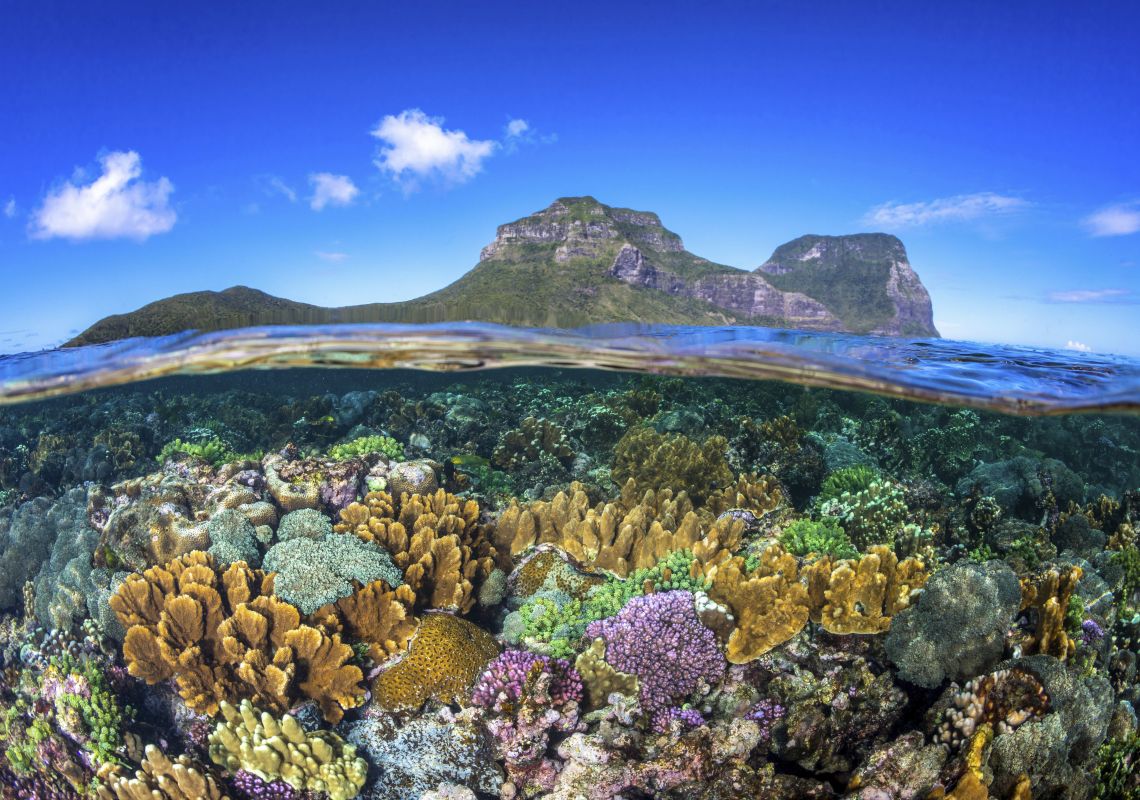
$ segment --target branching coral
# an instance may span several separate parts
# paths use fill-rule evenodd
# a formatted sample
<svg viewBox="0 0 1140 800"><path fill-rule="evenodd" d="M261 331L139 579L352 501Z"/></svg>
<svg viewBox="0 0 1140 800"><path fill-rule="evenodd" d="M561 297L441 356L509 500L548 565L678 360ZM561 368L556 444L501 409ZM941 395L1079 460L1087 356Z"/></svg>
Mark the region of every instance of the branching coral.
<svg viewBox="0 0 1140 800"><path fill-rule="evenodd" d="M676 491L685 490L696 503L701 503L713 491L726 487L733 481L733 475L725 455L727 440L721 436L712 436L700 444L681 434L661 434L648 426L629 429L615 447L612 474L615 481L623 483L632 477L640 490L670 488Z"/></svg>
<svg viewBox="0 0 1140 800"><path fill-rule="evenodd" d="M443 703L466 703L472 687L489 662L499 654L499 647L493 636L481 628L451 614L436 612L425 615L403 658L380 673L373 684L373 694L380 707L391 710L418 709L431 697Z"/></svg>
<svg viewBox="0 0 1140 800"><path fill-rule="evenodd" d="M245 770L267 781L282 780L294 788L324 792L333 800L349 800L357 795L366 783L368 764L356 755L356 748L330 731L306 732L292 715L284 715L279 719L243 701L238 708L224 702L219 707L224 718L209 737L209 752L211 760L231 772Z"/></svg>
<svg viewBox="0 0 1140 800"><path fill-rule="evenodd" d="M1039 679L1027 670L1015 667L1001 670L973 679L960 688L955 684L952 690L952 706L946 709L943 720L937 732L937 739L954 750L959 749L984 724L992 725L998 733L1008 733L1030 719L1039 718L1049 711L1049 699Z"/></svg>
<svg viewBox="0 0 1140 800"><path fill-rule="evenodd" d="M787 550L797 556L822 555L839 559L854 558L858 555L849 538L834 518L826 517L818 521L804 518L794 520L784 528L780 535L779 541Z"/></svg>
<svg viewBox="0 0 1140 800"><path fill-rule="evenodd" d="M197 551L161 567L128 577L111 599L111 606L127 632L122 649L130 673L152 685L174 677L180 695L191 708L209 714L216 714L220 700L252 697L278 711L285 710L298 695L317 699L327 719L335 721L362 696L360 668L346 664L353 651L336 635L302 623L297 609L270 595L274 578L237 562L220 574L212 557Z"/></svg>
<svg viewBox="0 0 1140 800"><path fill-rule="evenodd" d="M109 765L98 773L99 785L97 792L98 800L229 800L218 779L209 769L184 755L172 760L154 745L148 745L140 769L132 774L120 767Z"/></svg>
<svg viewBox="0 0 1140 800"><path fill-rule="evenodd" d="M808 593L799 580L798 566L795 557L774 544L762 552L757 570L747 573L744 558L737 557L720 566L715 572L709 594L712 599L728 607L732 613L735 626L728 640L725 655L730 662L740 664L752 661L799 633L807 623L809 615Z"/></svg>
<svg viewBox="0 0 1140 800"><path fill-rule="evenodd" d="M889 544L893 542L895 533L906 521L907 509L904 492L898 485L887 481L874 481L866 488L854 493L846 492L824 503L821 508L823 515L838 519L857 548L863 550L874 544Z"/></svg>
<svg viewBox="0 0 1140 800"><path fill-rule="evenodd" d="M441 489L430 495L403 495L398 506L387 492L373 492L366 495L364 503L353 503L341 512L342 521L335 527L338 532L351 532L366 542L375 542L390 553L396 566L403 571L404 580L416 595L420 607L468 612L474 604L477 587L494 567L496 554L485 526L480 523L480 509L476 502L459 498Z"/></svg>
<svg viewBox="0 0 1140 800"><path fill-rule="evenodd" d="M1069 608L1071 598L1083 574L1081 567L1074 565L1064 569L1054 568L1032 577L1022 578L1021 583L1022 596L1020 611L1033 617L1033 629L1029 636L1023 637L1020 646L1022 656L1041 652L1065 660L1076 652L1076 643L1065 630L1065 616Z"/></svg>
<svg viewBox="0 0 1140 800"><path fill-rule="evenodd" d="M349 459L366 457L375 454L380 454L392 460L402 460L404 456L404 446L390 436L372 435L357 438L347 442L332 445L328 452L329 458L335 461L344 461Z"/></svg>
<svg viewBox="0 0 1140 800"><path fill-rule="evenodd" d="M820 624L830 632L838 634L873 634L889 631L891 617L909 606L913 596L925 583L927 575L923 562L912 558L901 561L888 547L872 546L869 552L856 561L848 560L836 562L826 558L807 567L807 582L812 621Z"/></svg>
<svg viewBox="0 0 1140 800"><path fill-rule="evenodd" d="M496 466L509 471L520 469L528 463L537 461L543 453L555 458L565 466L569 466L573 461L575 454L562 427L548 420L529 416L521 422L519 429L504 432L492 455L492 461Z"/></svg>

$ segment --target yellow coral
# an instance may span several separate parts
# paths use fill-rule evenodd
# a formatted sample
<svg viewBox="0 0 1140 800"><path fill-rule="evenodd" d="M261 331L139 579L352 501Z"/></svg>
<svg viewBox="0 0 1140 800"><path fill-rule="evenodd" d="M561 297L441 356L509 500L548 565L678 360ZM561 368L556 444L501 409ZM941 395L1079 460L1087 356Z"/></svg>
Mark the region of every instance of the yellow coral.
<svg viewBox="0 0 1140 800"><path fill-rule="evenodd" d="M875 634L889 631L891 616L908 607L914 593L925 584L927 576L923 563L913 557L900 562L891 548L881 546L873 546L859 559L834 562L828 557L820 560L807 567L807 581L812 621L822 625L829 632L839 634Z"/></svg>
<svg viewBox="0 0 1140 800"><path fill-rule="evenodd" d="M575 667L581 676L590 708L600 708L606 705L611 694L617 693L633 697L638 697L639 685L636 675L617 671L604 660L606 647L604 639L596 638L587 649L576 657Z"/></svg>
<svg viewBox="0 0 1140 800"><path fill-rule="evenodd" d="M434 612L425 615L403 658L379 674L373 685L373 693L377 703L383 708L391 710L418 709L430 698L446 703L466 704L472 686L488 663L499 654L499 647L493 636L474 624L447 613Z"/></svg>
<svg viewBox="0 0 1140 800"><path fill-rule="evenodd" d="M130 774L120 765L107 761L98 772L99 785L95 795L101 800L230 800L220 787L218 779L206 768L183 755L172 761L154 745L147 745L140 771Z"/></svg>
<svg viewBox="0 0 1140 800"><path fill-rule="evenodd" d="M1021 643L1022 653L1026 655L1037 653L1052 655L1063 661L1075 653L1076 643L1064 630L1064 619L1073 593L1084 572L1080 566L1073 565L1063 571L1055 568L1033 577L1028 577L1021 580L1022 597L1020 607L1020 612L1035 611L1036 623L1031 636Z"/></svg>
<svg viewBox="0 0 1140 800"><path fill-rule="evenodd" d="M327 629L344 633L353 639L368 643L370 657L378 663L403 650L418 626L418 620L411 614L416 598L414 593L406 584L392 590L382 579L356 590L353 594L319 610L311 616Z"/></svg>
<svg viewBox="0 0 1140 800"><path fill-rule="evenodd" d="M209 752L211 760L231 773L243 769L267 781L282 780L295 789L326 793L333 800L349 800L358 794L366 782L368 766L364 759L357 757L355 748L330 731L306 732L294 717L287 714L278 719L245 701L237 708L224 701L220 706L223 719L209 737Z"/></svg>
<svg viewBox="0 0 1140 800"><path fill-rule="evenodd" d="M734 478L726 458L727 440L722 436L712 436L700 444L679 433L662 434L650 427L630 428L615 445L612 472L614 480L621 483L632 477L640 489L684 488L698 504L715 490L728 486Z"/></svg>
<svg viewBox="0 0 1140 800"><path fill-rule="evenodd" d="M726 657L730 662L740 664L752 661L799 633L807 623L809 614L808 592L800 582L796 558L777 545L772 545L761 554L759 567L752 573L746 573L744 558L736 557L719 566L715 571L709 596L730 609L734 617L735 627L727 642Z"/></svg>

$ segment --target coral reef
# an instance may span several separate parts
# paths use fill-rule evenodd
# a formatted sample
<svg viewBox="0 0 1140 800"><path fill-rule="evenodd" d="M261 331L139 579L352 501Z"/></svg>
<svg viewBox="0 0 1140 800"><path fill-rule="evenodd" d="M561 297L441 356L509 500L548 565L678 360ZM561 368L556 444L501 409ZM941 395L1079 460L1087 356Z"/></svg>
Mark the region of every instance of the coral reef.
<svg viewBox="0 0 1140 800"><path fill-rule="evenodd" d="M265 571L274 573L273 593L307 614L352 594L354 583L365 584L381 579L394 587L402 582L401 574L386 551L375 545L346 534L330 533L319 539L297 537L275 544L266 552L262 565Z"/></svg>
<svg viewBox="0 0 1140 800"><path fill-rule="evenodd" d="M732 482L733 476L725 455L727 440L722 436L712 436L702 443L698 443L681 434L661 434L650 427L630 428L614 447L612 470L613 479L620 484L632 479L639 491L669 489L677 492L684 490L696 503L701 503L711 492Z"/></svg>
<svg viewBox="0 0 1140 800"><path fill-rule="evenodd" d="M565 466L569 466L573 462L575 454L562 427L548 420L530 416L522 420L518 429L505 432L502 436L492 455L492 462L497 466L508 471L514 471L524 466L529 462L537 461L543 454L555 458Z"/></svg>

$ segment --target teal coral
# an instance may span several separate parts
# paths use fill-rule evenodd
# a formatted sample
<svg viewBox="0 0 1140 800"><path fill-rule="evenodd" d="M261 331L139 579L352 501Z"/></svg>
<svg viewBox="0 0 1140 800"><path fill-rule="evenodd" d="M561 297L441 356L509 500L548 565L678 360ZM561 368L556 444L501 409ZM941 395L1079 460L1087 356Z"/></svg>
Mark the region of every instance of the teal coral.
<svg viewBox="0 0 1140 800"><path fill-rule="evenodd" d="M822 484L819 497L821 501L838 498L845 493L854 494L866 489L879 478L878 471L867 465L858 464L840 469L833 472L826 477Z"/></svg>
<svg viewBox="0 0 1140 800"><path fill-rule="evenodd" d="M365 457L372 454L379 453L392 460L403 460L405 454L403 445L392 437L383 435L371 435L357 438L347 442L332 445L329 449L328 454L329 458L335 461L343 461L355 458Z"/></svg>

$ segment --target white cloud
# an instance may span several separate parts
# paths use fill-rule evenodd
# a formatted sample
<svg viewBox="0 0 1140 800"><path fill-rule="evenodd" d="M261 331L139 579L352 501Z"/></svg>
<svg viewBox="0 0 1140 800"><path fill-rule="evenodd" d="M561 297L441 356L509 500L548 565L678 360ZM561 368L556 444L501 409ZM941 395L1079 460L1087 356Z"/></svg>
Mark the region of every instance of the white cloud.
<svg viewBox="0 0 1140 800"><path fill-rule="evenodd" d="M505 127L505 135L509 138L518 138L527 133L530 129L529 123L523 119L511 119Z"/></svg>
<svg viewBox="0 0 1140 800"><path fill-rule="evenodd" d="M1110 288L1108 289L1056 291L1050 293L1048 299L1053 302L1066 303L1096 303L1123 302L1131 293L1130 289Z"/></svg>
<svg viewBox="0 0 1140 800"><path fill-rule="evenodd" d="M383 143L375 163L382 170L404 185L407 190L415 189L419 179L438 178L450 183L463 183L480 172L484 161L491 156L499 145L493 140L471 140L464 131L456 130L444 130L442 118L429 117L420 109L408 109L397 115L388 115L371 131L371 135Z"/></svg>
<svg viewBox="0 0 1140 800"><path fill-rule="evenodd" d="M333 263L339 263L349 258L348 254L341 252L330 252L316 251L315 255L322 260Z"/></svg>
<svg viewBox="0 0 1140 800"><path fill-rule="evenodd" d="M1065 349L1083 352L1091 352L1092 348L1086 344L1073 340L1068 340L1065 346Z"/></svg>
<svg viewBox="0 0 1140 800"><path fill-rule="evenodd" d="M866 223L889 228L909 227L948 222L958 222L1011 213L1026 208L1030 203L1020 198L988 192L982 192L913 203L885 203L870 210L863 218Z"/></svg>
<svg viewBox="0 0 1140 800"><path fill-rule="evenodd" d="M275 193L280 194L285 197L291 202L296 202L298 193L281 178L277 176L268 176L266 180L266 186L270 193Z"/></svg>
<svg viewBox="0 0 1140 800"><path fill-rule="evenodd" d="M17 212L17 205L14 197L10 197L4 206L3 211L5 217L11 219L15 217Z"/></svg>
<svg viewBox="0 0 1140 800"><path fill-rule="evenodd" d="M1140 231L1140 204L1119 204L1105 207L1086 217L1083 221L1084 226L1092 236L1098 237L1128 235Z"/></svg>
<svg viewBox="0 0 1140 800"><path fill-rule="evenodd" d="M30 234L35 238L45 239L59 237L77 240L95 238L131 238L142 240L152 235L167 232L174 226L177 216L168 201L174 185L164 176L153 182L139 180L142 172L140 155L133 151L108 153L100 158L102 174L92 182L84 185L69 182L48 193L41 207L33 213Z"/></svg>
<svg viewBox="0 0 1140 800"><path fill-rule="evenodd" d="M314 188L310 203L311 209L321 211L326 205L347 206L358 196L359 190L348 176L331 174L322 172L310 174L309 181Z"/></svg>

